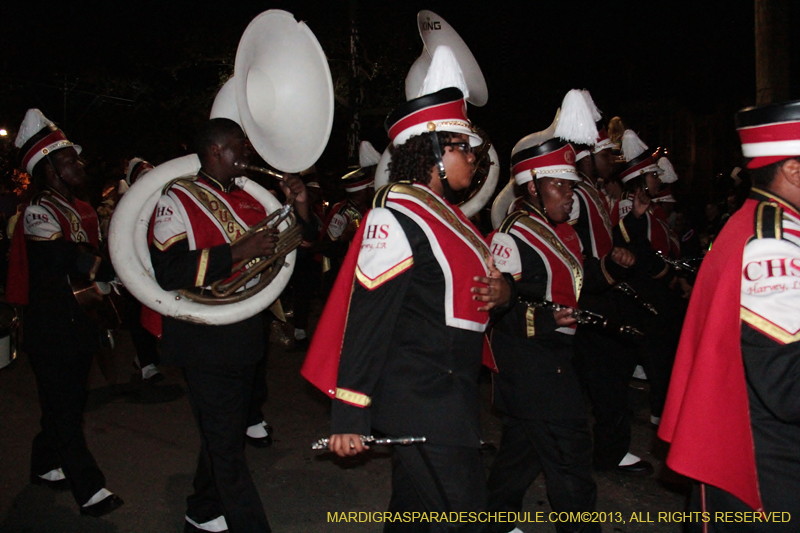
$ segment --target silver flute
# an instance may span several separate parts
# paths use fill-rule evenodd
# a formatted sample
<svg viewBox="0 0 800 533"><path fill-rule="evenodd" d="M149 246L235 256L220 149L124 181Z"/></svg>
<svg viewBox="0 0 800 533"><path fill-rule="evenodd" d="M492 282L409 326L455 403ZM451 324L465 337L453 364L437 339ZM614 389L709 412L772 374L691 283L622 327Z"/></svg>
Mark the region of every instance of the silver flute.
<svg viewBox="0 0 800 533"><path fill-rule="evenodd" d="M272 176L280 180L284 180L287 174L263 167L252 165L248 165L236 162L233 165L237 168L265 174Z"/></svg>
<svg viewBox="0 0 800 533"><path fill-rule="evenodd" d="M360 438L363 444L386 445L407 445L426 442L426 437L407 437L385 438L377 438L373 436L362 436ZM322 438L312 444L311 450L327 450L330 442L329 438Z"/></svg>
<svg viewBox="0 0 800 533"><path fill-rule="evenodd" d="M545 309L553 311L559 311L567 309L572 309L572 316L579 324L599 326L604 329L624 334L639 336L645 335L643 332L632 326L618 323L607 318L595 312L569 307L547 300L526 301L521 296L519 299L520 303L529 307Z"/></svg>

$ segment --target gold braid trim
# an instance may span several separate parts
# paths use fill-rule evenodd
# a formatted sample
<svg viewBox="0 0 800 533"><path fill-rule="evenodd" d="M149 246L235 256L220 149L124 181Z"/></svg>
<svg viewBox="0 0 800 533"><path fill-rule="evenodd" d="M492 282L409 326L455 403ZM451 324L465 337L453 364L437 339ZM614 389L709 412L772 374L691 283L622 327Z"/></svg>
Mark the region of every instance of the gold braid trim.
<svg viewBox="0 0 800 533"><path fill-rule="evenodd" d="M451 210L432 194L420 188L404 183L396 183L388 186L390 192L410 196L422 202L429 208L441 217L453 230L462 235L479 251L487 265L492 256L490 251L485 242L480 238L457 217Z"/></svg>
<svg viewBox="0 0 800 533"><path fill-rule="evenodd" d="M371 405L371 398L365 394L360 393L350 390L336 387L335 398L344 402L361 407L367 407Z"/></svg>

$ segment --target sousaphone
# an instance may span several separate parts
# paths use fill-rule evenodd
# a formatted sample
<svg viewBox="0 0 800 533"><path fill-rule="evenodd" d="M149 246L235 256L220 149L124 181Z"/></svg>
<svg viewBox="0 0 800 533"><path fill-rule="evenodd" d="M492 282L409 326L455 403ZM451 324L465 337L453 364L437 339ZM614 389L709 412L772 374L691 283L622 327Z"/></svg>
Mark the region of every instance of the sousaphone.
<svg viewBox="0 0 800 533"><path fill-rule="evenodd" d="M269 10L256 17L247 27L237 49L234 76L221 88L212 110L212 117L231 118L242 126L254 148L269 165L283 172L294 173L312 166L323 152L331 132L334 106L333 86L326 57L313 33L303 22L297 22L291 13L280 10ZM147 234L152 214L165 186L177 178L196 175L201 165L197 155L192 154L159 165L134 184L119 203L112 219L109 234L110 255L118 275L128 290L145 305L161 314L193 322L215 325L235 323L252 316L266 308L279 296L291 276L295 259L294 250L277 260L271 282L255 291L247 299L216 305L194 301L182 293L163 290L155 280L149 252ZM235 183L263 205L267 213L279 212L283 206L268 191L245 177L239 177ZM277 228L284 230L290 225L284 220Z"/></svg>

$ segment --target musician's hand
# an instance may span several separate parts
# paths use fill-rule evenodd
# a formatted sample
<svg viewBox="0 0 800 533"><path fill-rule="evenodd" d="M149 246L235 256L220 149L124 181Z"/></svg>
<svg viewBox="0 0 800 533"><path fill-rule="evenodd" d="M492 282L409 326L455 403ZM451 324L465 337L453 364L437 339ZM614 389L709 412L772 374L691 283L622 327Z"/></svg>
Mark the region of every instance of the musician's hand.
<svg viewBox="0 0 800 533"><path fill-rule="evenodd" d="M624 248L618 247L614 247L609 255L610 259L619 265L625 268L630 268L635 264L636 258L634 254L630 251Z"/></svg>
<svg viewBox="0 0 800 533"><path fill-rule="evenodd" d="M474 300L488 303L477 310L481 311L489 311L494 308L504 306L510 299L511 293L511 289L508 283L501 273L496 267L492 258L489 261L489 277L475 276L473 280L485 285L485 287L473 287L471 290Z"/></svg>
<svg viewBox="0 0 800 533"><path fill-rule="evenodd" d="M645 189L641 188L636 190L633 200L633 208L632 212L636 218L640 217L646 212L650 205L651 201L651 197Z"/></svg>
<svg viewBox="0 0 800 533"><path fill-rule="evenodd" d="M557 327L567 327L573 325L578 321L572 316L573 310L574 309L568 308L555 311L553 313Z"/></svg>
<svg viewBox="0 0 800 533"><path fill-rule="evenodd" d="M333 434L329 440L329 450L341 457L347 457L355 455L369 449L369 447L362 442L360 436L355 434Z"/></svg>
<svg viewBox="0 0 800 533"><path fill-rule="evenodd" d="M278 183L287 198L293 198L292 204L297 214L303 219L309 221L309 203L307 190L305 185L301 178L295 174L286 174L285 178Z"/></svg>
<svg viewBox="0 0 800 533"><path fill-rule="evenodd" d="M235 242L231 244L231 251L233 263L235 264L243 260L247 260L259 257L263 257L272 255L276 247L278 240L278 228L264 228L248 237Z"/></svg>

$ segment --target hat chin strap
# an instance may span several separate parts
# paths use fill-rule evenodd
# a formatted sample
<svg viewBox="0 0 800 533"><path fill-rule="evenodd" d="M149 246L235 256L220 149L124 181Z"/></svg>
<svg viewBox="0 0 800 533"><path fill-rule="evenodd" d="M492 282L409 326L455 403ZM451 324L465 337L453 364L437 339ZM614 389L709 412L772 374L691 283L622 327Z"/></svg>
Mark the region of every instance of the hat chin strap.
<svg viewBox="0 0 800 533"><path fill-rule="evenodd" d="M51 157L50 153L44 155L51 168L58 180L70 193L70 194L74 195L74 191L72 189L65 181L59 171L56 165Z"/></svg>
<svg viewBox="0 0 800 533"><path fill-rule="evenodd" d="M554 226L558 224L549 216L546 210L545 203L538 184L538 180L535 175L532 181L533 181L534 187L538 201L540 209L546 220Z"/></svg>
<svg viewBox="0 0 800 533"><path fill-rule="evenodd" d="M429 133L431 138L434 154L437 164L438 174L443 190L443 195L446 200L452 204L456 204L457 200L454 193L449 185L446 174L441 148L436 131L430 131Z"/></svg>

